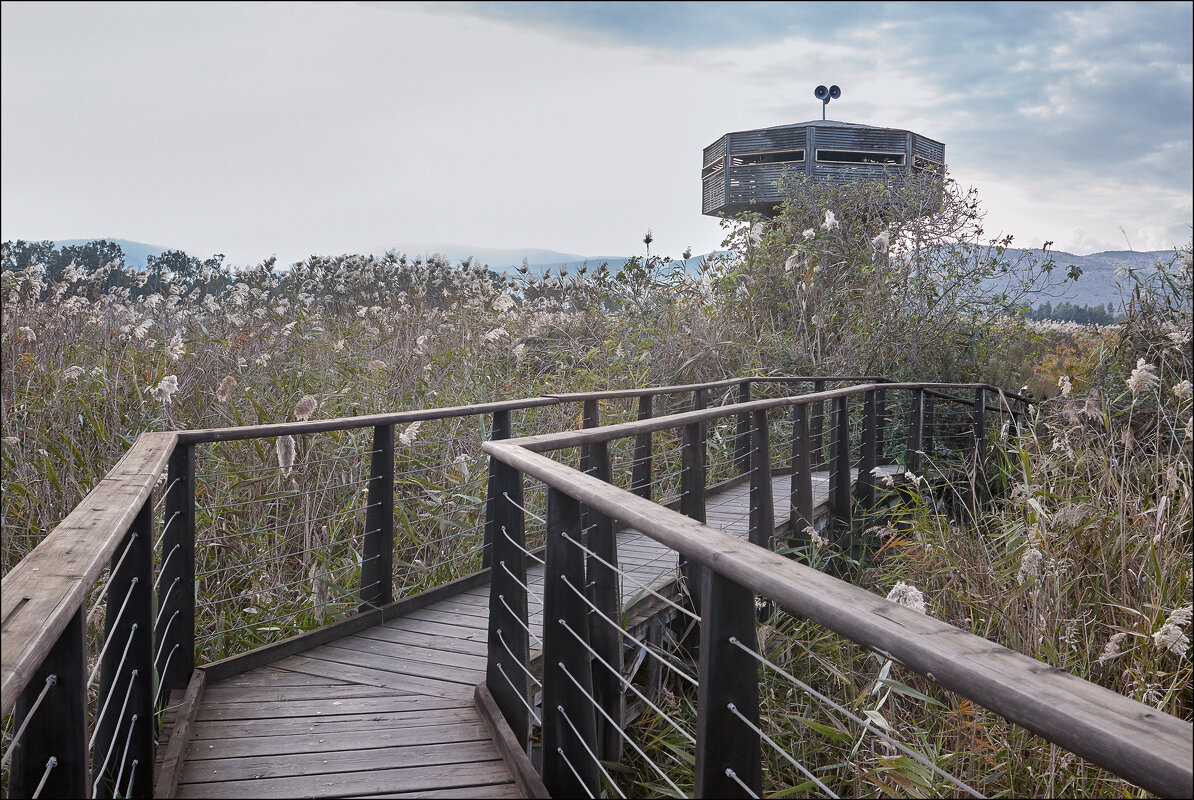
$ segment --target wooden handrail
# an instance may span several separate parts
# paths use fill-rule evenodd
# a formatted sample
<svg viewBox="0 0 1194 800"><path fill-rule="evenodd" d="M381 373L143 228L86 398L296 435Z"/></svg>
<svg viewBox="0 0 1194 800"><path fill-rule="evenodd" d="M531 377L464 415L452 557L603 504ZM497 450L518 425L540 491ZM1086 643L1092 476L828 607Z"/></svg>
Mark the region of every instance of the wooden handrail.
<svg viewBox="0 0 1194 800"><path fill-rule="evenodd" d="M1194 727L1182 720L927 615L920 614L850 584L746 542L555 461L515 440L483 443L486 453L555 490L640 532L726 578L769 597L794 614L808 618L857 643L882 654L1006 718L1154 793L1176 797L1190 796L1194 787ZM669 417L673 426L681 416L698 420L708 417L690 414Z"/></svg>
<svg viewBox="0 0 1194 800"><path fill-rule="evenodd" d="M863 384L819 392L753 401L731 405L711 407L660 417L598 427L522 437L513 441L533 452L542 452L623 438L638 434L682 427L688 424L709 421L721 417L790 406L807 404L865 393L876 390L923 389L928 386L970 390L985 389L1013 399L1024 399L989 384L940 384L882 382ZM968 405L973 402L968 400L958 400Z"/></svg>
<svg viewBox="0 0 1194 800"><path fill-rule="evenodd" d="M0 605L3 609L3 646L0 650L0 694L4 716L11 712L21 691L81 606L163 473L178 441L176 433L143 433L122 458L55 529L0 580Z"/></svg>

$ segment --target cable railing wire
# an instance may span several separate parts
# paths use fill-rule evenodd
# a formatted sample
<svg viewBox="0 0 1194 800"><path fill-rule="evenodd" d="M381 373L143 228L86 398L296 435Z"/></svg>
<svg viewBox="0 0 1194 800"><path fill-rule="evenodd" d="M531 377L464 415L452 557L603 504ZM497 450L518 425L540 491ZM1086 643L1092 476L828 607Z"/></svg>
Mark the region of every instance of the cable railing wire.
<svg viewBox="0 0 1194 800"><path fill-rule="evenodd" d="M50 690L57 682L57 674L51 674L46 677L45 682L38 696L25 715L20 725L9 741L8 748L0 762L0 769L7 767L15 751L17 744L32 720L37 710Z"/></svg>
<svg viewBox="0 0 1194 800"><path fill-rule="evenodd" d="M679 734L695 746L696 742L695 738L684 730L670 715L663 711L648 698L636 687L622 675L621 671L612 666L598 653L562 619L557 621L592 655L624 684L628 688L632 691L663 719L669 723Z"/></svg>
<svg viewBox="0 0 1194 800"><path fill-rule="evenodd" d="M613 788L623 800L625 800L626 796L603 765L601 761L589 746L585 739L568 716L566 711L562 705L557 705L556 709L572 731L581 745ZM562 668L564 666L562 662L558 662L558 666Z"/></svg>
<svg viewBox="0 0 1194 800"><path fill-rule="evenodd" d="M790 763L807 778L812 781L830 797L836 799L840 797L831 790L805 767L797 761L783 748L753 722L739 711L734 703L728 703L727 708L773 748L776 752Z"/></svg>
<svg viewBox="0 0 1194 800"><path fill-rule="evenodd" d="M893 738L826 696L814 689L754 650L744 645L735 637L730 637L729 642L780 674L792 683L822 703L844 715L863 728L887 742L918 763L928 768L973 797L983 798L983 795L954 776L931 762L923 756L909 749Z"/></svg>

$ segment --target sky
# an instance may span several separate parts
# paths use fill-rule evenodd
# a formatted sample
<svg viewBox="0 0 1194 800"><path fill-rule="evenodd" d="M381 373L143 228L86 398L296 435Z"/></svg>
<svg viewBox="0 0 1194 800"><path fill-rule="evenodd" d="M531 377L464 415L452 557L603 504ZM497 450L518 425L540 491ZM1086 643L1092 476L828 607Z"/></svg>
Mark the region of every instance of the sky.
<svg viewBox="0 0 1194 800"><path fill-rule="evenodd" d="M15 239L125 238L249 265L275 254L283 265L312 254L380 251L397 244L439 242L490 248L543 248L590 257L640 254L648 227L656 254L714 251L724 235L717 219L701 216L701 151L726 132L820 119L815 85L837 83L844 93L828 107L829 119L909 129L944 142L952 177L979 191L989 234L1011 233L1017 246L1037 247L1047 240L1068 253L1170 249L1190 240L1192 219L1192 8L1192 3L454 3L2 3L0 32L0 238Z"/></svg>

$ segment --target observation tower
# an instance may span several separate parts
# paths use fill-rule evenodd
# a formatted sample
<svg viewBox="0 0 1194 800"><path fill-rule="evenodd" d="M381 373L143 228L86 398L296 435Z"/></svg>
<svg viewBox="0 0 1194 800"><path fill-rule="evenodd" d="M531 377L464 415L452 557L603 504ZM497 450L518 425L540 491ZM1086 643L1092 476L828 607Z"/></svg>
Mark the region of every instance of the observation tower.
<svg viewBox="0 0 1194 800"><path fill-rule="evenodd" d="M945 144L912 131L824 119L725 134L702 151L702 214L728 218L745 211L752 211L774 217L782 200L781 179L804 177L814 182L841 184L860 180L903 181L921 172L943 176ZM829 100L841 96L838 87L820 87L814 94L827 106Z"/></svg>

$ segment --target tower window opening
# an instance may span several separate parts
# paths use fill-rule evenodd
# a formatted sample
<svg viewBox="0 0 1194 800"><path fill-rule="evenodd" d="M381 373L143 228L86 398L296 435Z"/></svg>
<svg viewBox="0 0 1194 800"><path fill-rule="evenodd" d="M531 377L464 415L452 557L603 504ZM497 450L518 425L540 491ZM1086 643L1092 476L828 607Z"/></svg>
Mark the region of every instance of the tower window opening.
<svg viewBox="0 0 1194 800"><path fill-rule="evenodd" d="M816 162L821 163L867 164L875 164L889 166L903 166L905 162L905 154L900 153L831 150L816 149Z"/></svg>
<svg viewBox="0 0 1194 800"><path fill-rule="evenodd" d="M784 163L802 163L805 159L805 152L802 148L796 150L738 154L731 156L731 167L739 167L763 164Z"/></svg>
<svg viewBox="0 0 1194 800"><path fill-rule="evenodd" d="M724 162L720 159L702 167L701 180L707 180L721 173L724 168Z"/></svg>
<svg viewBox="0 0 1194 800"><path fill-rule="evenodd" d="M914 155L913 160L913 170L918 172L923 171L939 174L944 173L943 165L937 162L920 155Z"/></svg>

